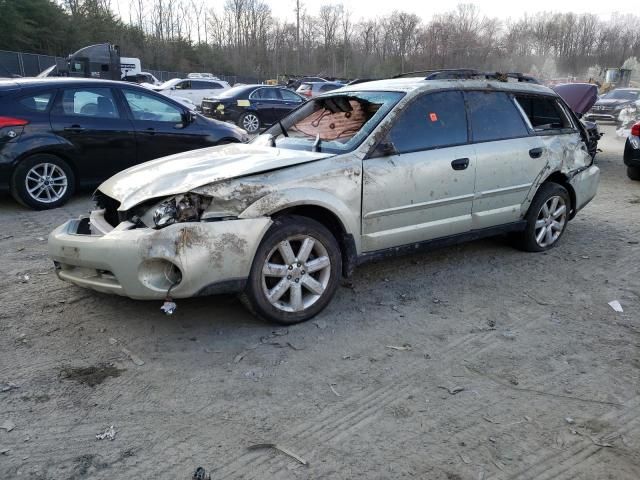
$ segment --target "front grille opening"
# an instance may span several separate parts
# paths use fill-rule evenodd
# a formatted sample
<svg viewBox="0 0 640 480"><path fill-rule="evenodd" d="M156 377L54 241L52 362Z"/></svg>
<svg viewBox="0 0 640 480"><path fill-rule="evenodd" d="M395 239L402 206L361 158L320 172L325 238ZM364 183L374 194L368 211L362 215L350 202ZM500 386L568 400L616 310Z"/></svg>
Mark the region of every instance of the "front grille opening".
<svg viewBox="0 0 640 480"><path fill-rule="evenodd" d="M96 203L97 207L105 210L104 217L105 219L111 226L116 227L119 225L120 221L118 213L118 208L121 203L98 190L94 195L94 200Z"/></svg>

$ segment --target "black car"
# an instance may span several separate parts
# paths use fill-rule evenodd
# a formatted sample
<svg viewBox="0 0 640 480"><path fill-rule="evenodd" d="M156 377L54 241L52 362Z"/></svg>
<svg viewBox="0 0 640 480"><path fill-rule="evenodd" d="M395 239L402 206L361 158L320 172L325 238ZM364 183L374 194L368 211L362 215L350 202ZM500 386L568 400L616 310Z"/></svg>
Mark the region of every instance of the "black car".
<svg viewBox="0 0 640 480"><path fill-rule="evenodd" d="M245 85L231 88L213 98L205 98L202 103L202 110L205 115L221 120L234 122L251 134L257 133L263 126L272 125L303 103L305 99L296 93L283 87L260 85Z"/></svg>
<svg viewBox="0 0 640 480"><path fill-rule="evenodd" d="M37 209L53 208L64 204L78 186L92 186L129 167L149 160L181 152L225 143L247 141L246 133L234 126L208 119L187 109L178 102L143 87L123 82L89 79L60 78L56 79L27 79L0 81L0 189L10 190L15 199L24 205Z"/></svg>
<svg viewBox="0 0 640 480"><path fill-rule="evenodd" d="M627 175L632 180L640 181L640 121L632 126L630 134L626 141L624 153L624 162L627 167Z"/></svg>
<svg viewBox="0 0 640 480"><path fill-rule="evenodd" d="M619 88L602 95L589 111L585 117L586 120L596 120L618 122L619 115L622 109L640 100L640 89L630 88Z"/></svg>

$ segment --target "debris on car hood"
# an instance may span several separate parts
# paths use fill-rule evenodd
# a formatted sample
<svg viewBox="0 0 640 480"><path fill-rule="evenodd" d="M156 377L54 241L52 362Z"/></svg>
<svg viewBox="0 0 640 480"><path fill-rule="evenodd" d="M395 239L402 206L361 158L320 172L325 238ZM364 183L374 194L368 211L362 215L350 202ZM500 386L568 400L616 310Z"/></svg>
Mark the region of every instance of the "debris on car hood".
<svg viewBox="0 0 640 480"><path fill-rule="evenodd" d="M559 95L560 95L570 108L576 113L581 115L586 114L597 101L598 90L596 85L585 83L575 83L571 84L560 84L553 87L553 90Z"/></svg>
<svg viewBox="0 0 640 480"><path fill-rule="evenodd" d="M247 144L233 144L190 151L150 161L125 170L115 175L100 185L99 191L120 202L119 210L125 211L146 200L184 193L198 187L219 181L313 161L332 156L334 154L283 149Z"/></svg>

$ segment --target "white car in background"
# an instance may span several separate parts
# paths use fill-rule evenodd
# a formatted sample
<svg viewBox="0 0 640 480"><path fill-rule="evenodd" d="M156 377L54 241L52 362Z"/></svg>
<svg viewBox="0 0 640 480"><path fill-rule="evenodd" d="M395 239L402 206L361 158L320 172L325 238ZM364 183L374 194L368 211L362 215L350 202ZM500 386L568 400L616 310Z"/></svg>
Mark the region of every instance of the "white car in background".
<svg viewBox="0 0 640 480"><path fill-rule="evenodd" d="M178 100L185 99L195 105L200 106L204 98L218 95L231 87L227 82L221 80L204 78L192 79L181 79L178 78L169 80L161 85L154 88L154 90Z"/></svg>

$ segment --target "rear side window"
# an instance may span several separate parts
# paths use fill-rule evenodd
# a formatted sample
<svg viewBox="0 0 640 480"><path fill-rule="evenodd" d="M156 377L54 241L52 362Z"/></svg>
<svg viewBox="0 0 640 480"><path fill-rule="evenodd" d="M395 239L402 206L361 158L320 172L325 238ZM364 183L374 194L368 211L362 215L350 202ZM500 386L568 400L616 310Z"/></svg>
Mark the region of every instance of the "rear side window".
<svg viewBox="0 0 640 480"><path fill-rule="evenodd" d="M64 90L62 100L62 110L65 115L94 117L99 118L118 118L119 116L110 88L82 88L80 89L68 89Z"/></svg>
<svg viewBox="0 0 640 480"><path fill-rule="evenodd" d="M403 112L390 131L388 138L393 144L397 153L405 153L423 150L463 144L468 141L468 132L464 101L462 93L458 91L448 91L423 95L417 99Z"/></svg>
<svg viewBox="0 0 640 480"><path fill-rule="evenodd" d="M53 97L53 92L41 92L39 93L23 97L18 100L18 103L23 107L29 110L39 112L43 112L47 110L51 101Z"/></svg>
<svg viewBox="0 0 640 480"><path fill-rule="evenodd" d="M288 102L300 102L303 100L298 95L293 92L290 91L285 89L279 89L282 99Z"/></svg>
<svg viewBox="0 0 640 480"><path fill-rule="evenodd" d="M280 100L281 98L279 94L278 89L274 88L261 88L253 92L252 96L251 94L251 98L271 100Z"/></svg>
<svg viewBox="0 0 640 480"><path fill-rule="evenodd" d="M340 87L336 86L337 85L323 85L319 87L320 92L325 92L334 90Z"/></svg>
<svg viewBox="0 0 640 480"><path fill-rule="evenodd" d="M550 97L534 96L517 95L516 100L528 118L535 131L543 131L548 130L572 128L571 123L555 98Z"/></svg>
<svg viewBox="0 0 640 480"><path fill-rule="evenodd" d="M529 134L524 121L516 106L508 95L502 92L467 92L466 94L472 131L473 141L478 142L507 139L528 136Z"/></svg>
<svg viewBox="0 0 640 480"><path fill-rule="evenodd" d="M219 89L224 88L220 84L216 82L198 81L192 81L191 84L191 88L194 89Z"/></svg>

